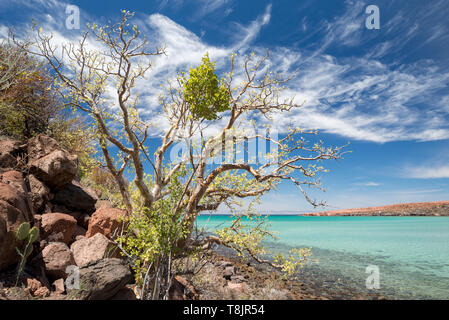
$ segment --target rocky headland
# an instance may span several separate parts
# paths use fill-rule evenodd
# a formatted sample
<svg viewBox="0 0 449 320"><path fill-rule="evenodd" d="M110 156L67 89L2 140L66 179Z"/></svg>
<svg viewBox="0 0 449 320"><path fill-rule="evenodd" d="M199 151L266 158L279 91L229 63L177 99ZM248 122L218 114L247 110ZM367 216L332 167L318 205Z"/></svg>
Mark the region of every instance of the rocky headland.
<svg viewBox="0 0 449 320"><path fill-rule="evenodd" d="M437 202L430 202L408 203L389 205L384 206L360 208L337 210L305 213L304 216L449 216L449 201L439 201Z"/></svg>

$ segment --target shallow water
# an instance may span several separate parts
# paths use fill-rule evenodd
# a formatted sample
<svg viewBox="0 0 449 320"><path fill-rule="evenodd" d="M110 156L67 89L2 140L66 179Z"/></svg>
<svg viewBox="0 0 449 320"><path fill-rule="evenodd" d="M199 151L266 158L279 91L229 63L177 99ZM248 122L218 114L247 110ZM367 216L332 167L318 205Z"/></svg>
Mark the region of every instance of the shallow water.
<svg viewBox="0 0 449 320"><path fill-rule="evenodd" d="M367 276L366 267L370 265L378 266L380 273L380 287L375 293L402 299L449 299L449 217L312 217L290 216L270 216L271 230L278 232L278 241L265 244L273 251L286 252L293 247L312 247L314 263L307 266L302 272L303 277L318 277L323 279L314 279L331 286L345 286L369 292L365 283ZM200 216L197 225L211 231L218 226L227 225L232 219L228 216Z"/></svg>

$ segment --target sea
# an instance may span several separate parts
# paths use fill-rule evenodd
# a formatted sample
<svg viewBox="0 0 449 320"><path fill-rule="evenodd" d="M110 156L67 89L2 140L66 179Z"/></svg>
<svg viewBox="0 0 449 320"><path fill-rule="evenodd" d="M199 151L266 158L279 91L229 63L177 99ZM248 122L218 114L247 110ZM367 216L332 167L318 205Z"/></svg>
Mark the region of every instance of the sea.
<svg viewBox="0 0 449 320"><path fill-rule="evenodd" d="M276 233L277 239L267 241L263 244L269 251L268 259L277 253L287 253L293 248L312 247L312 258L298 274L301 279L327 291L344 292L359 292L372 293L394 299L449 299L449 217L315 217L295 215L270 215L266 218L270 226L270 230ZM197 226L212 234L216 229L229 225L233 220L233 216L219 215L201 215L197 221Z"/></svg>

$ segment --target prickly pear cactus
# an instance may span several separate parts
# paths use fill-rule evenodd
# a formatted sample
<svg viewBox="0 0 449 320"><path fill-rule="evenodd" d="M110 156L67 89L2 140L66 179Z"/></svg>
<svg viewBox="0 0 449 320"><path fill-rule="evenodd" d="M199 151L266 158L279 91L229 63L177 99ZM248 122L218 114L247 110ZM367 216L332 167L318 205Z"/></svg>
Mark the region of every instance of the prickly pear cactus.
<svg viewBox="0 0 449 320"><path fill-rule="evenodd" d="M19 248L15 248L17 252L21 258L18 268L16 284L17 285L20 276L22 272L28 257L30 256L33 250L32 244L37 240L39 235L39 231L37 227L32 227L30 230L30 225L27 221L21 224L16 232L16 236L18 240L25 243L25 245L21 252Z"/></svg>
<svg viewBox="0 0 449 320"><path fill-rule="evenodd" d="M29 234L30 242L33 243L37 240L39 235L39 231L37 227L34 227L30 229Z"/></svg>
<svg viewBox="0 0 449 320"><path fill-rule="evenodd" d="M19 227L16 233L18 240L22 241L28 238L30 230L30 224L27 222L23 222Z"/></svg>

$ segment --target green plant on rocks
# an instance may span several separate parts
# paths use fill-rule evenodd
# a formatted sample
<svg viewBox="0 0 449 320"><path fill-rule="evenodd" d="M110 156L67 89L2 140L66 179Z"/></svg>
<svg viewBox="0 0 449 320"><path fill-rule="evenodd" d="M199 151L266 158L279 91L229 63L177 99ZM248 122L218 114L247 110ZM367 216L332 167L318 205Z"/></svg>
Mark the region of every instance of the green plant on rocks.
<svg viewBox="0 0 449 320"><path fill-rule="evenodd" d="M33 227L31 228L29 222L23 222L19 227L16 233L16 238L23 243L26 243L22 250L16 247L17 252L21 258L18 267L17 275L16 284L17 285L20 276L23 270L26 263L27 259L33 251L33 247L32 245L37 239L39 235L39 231L37 227Z"/></svg>

